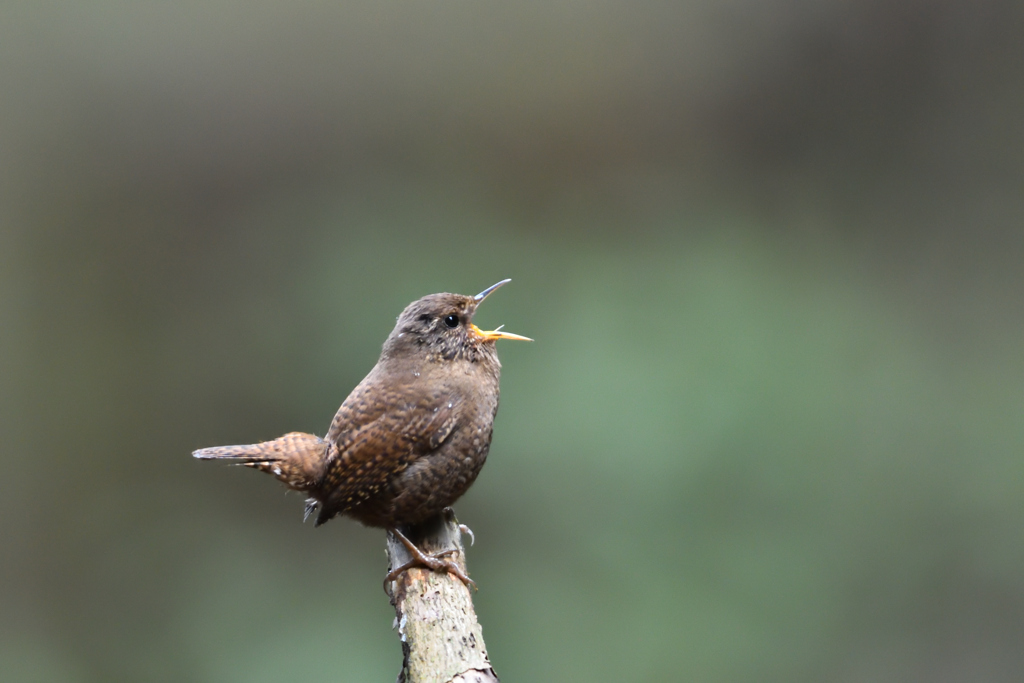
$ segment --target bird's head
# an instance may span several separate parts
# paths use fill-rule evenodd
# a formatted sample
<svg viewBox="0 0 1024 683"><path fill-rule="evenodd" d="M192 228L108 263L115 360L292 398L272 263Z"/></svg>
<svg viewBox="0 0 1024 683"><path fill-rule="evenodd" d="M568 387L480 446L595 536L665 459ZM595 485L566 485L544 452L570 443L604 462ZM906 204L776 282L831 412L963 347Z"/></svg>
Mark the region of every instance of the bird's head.
<svg viewBox="0 0 1024 683"><path fill-rule="evenodd" d="M399 355L424 354L432 358L448 360L463 358L474 360L482 355L495 357L494 342L500 339L533 341L526 337L502 331L500 326L492 331L481 331L472 321L477 308L493 291L511 280L507 279L495 284L474 296L447 293L431 294L409 304L398 318L396 326L384 344L384 356L394 357Z"/></svg>

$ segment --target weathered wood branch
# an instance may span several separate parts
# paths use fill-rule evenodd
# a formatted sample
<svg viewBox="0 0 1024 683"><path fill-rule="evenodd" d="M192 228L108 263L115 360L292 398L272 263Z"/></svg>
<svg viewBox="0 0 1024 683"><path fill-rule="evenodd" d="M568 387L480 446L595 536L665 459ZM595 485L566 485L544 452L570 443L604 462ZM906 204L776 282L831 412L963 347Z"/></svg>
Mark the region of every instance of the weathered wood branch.
<svg viewBox="0 0 1024 683"><path fill-rule="evenodd" d="M395 624L402 644L403 664L397 683L497 683L498 679L488 658L482 635L472 602L471 589L451 573L434 571L424 568L413 568L399 574L387 587L396 613ZM402 532L427 555L454 549L458 551L448 557L466 573L465 552L458 523L453 512L449 510L418 525L401 528ZM389 532L388 537L389 571L410 561L411 557L404 545Z"/></svg>

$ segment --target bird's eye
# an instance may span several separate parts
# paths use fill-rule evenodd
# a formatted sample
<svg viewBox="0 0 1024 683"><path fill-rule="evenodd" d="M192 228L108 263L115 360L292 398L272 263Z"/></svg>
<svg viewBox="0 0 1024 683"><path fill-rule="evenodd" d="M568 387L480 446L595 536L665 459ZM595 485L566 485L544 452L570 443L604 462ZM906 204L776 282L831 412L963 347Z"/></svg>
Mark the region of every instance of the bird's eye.
<svg viewBox="0 0 1024 683"><path fill-rule="evenodd" d="M459 325L460 321L458 316L454 315L449 315L444 318L444 324L449 328L455 328Z"/></svg>

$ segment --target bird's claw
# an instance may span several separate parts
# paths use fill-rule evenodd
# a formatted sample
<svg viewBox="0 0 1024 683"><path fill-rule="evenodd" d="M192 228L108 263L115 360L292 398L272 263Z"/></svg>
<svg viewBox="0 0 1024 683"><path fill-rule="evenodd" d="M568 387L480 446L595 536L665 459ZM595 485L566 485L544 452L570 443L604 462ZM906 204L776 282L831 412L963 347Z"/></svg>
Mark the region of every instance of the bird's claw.
<svg viewBox="0 0 1024 683"><path fill-rule="evenodd" d="M448 550L433 556L424 555L425 561L415 558L388 573L384 580L384 589L387 594L389 584L404 572L409 569L422 566L435 571L446 571L456 576L466 586L478 591L476 583L464 573L462 569L453 561L440 558L457 552L457 550Z"/></svg>
<svg viewBox="0 0 1024 683"><path fill-rule="evenodd" d="M406 548L413 557L410 561L389 572L384 581L384 589L387 594L389 584L405 571L421 565L434 571L446 571L454 575L461 580L464 585L477 589L475 582L454 562L446 558L451 555L458 553L459 549L448 549L432 555L428 555L421 550L400 532L396 528L391 532Z"/></svg>

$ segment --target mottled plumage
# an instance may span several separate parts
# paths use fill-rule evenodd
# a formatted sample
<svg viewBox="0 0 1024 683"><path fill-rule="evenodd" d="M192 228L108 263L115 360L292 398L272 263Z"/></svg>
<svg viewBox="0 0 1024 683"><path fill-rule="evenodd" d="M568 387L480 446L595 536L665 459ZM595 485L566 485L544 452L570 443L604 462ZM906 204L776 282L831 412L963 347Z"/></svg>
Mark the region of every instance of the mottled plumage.
<svg viewBox="0 0 1024 683"><path fill-rule="evenodd" d="M367 525L396 530L399 526L418 523L451 505L470 487L486 460L491 440L493 421L498 408L500 367L495 348L496 339L527 339L500 331L482 332L471 322L478 305L506 279L474 297L448 293L429 295L409 305L399 317L374 368L343 402L324 438L296 432L260 444L206 448L193 453L199 459L230 459L273 475L289 487L307 494L307 515L317 508L317 526L342 513Z"/></svg>

